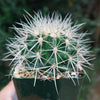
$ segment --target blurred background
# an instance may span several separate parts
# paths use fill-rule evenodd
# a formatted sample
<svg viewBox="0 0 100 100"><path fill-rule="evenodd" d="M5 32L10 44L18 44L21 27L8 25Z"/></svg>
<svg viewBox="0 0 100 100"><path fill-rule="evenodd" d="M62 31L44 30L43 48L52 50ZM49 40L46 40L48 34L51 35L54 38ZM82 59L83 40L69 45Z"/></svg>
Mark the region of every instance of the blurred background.
<svg viewBox="0 0 100 100"><path fill-rule="evenodd" d="M83 32L87 32L86 31L93 34L92 35L88 37L93 41L94 41L91 45L93 53L96 55L96 59L92 62L94 65L94 70L92 70L88 72L91 79L91 82L89 82L86 78L84 81L82 88L81 95L79 99L80 100L100 100L100 0L0 0L0 59L2 59L4 57L4 53L6 53L7 52L6 47L7 39L14 36L14 31L9 28L10 26L11 28L13 24L15 24L21 20L23 20L23 14L25 14L24 10L28 11L29 13L33 15L33 11L37 11L40 10L44 13L42 14L47 14L48 12L52 13L53 11L57 11L62 14L63 17L68 13L72 14L72 21L76 22L77 23L86 23L82 29ZM10 79L7 75L8 75L10 69L9 62L4 62L1 60L0 61L0 90L8 83Z"/></svg>

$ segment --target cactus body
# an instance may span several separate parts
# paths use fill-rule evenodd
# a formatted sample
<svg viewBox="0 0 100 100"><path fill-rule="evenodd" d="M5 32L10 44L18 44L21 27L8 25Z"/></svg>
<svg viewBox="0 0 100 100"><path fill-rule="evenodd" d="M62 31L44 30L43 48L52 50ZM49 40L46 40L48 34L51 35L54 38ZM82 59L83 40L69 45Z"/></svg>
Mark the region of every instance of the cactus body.
<svg viewBox="0 0 100 100"><path fill-rule="evenodd" d="M87 43L89 43L88 39L84 38L88 33L79 33L78 31L82 25L83 24L75 25L71 25L73 24L71 20L70 16L67 15L64 19L65 20L62 20L62 16L60 14L54 13L51 17L48 15L44 17L42 16L41 12L39 12L35 15L32 17L27 11L28 16L29 17L25 16L26 22L22 22L18 23L21 27L19 28L15 26L13 26L14 29L17 33L17 35L9 41L9 44L7 44L7 49L10 51L6 54L8 55L5 57L7 60L10 60L6 58L10 56L14 57L10 59L13 64L13 67L10 74L13 72L13 75L17 73L19 73L20 69L25 70L29 70L33 71L34 77L35 79L40 76L41 77L45 79L49 79L49 77L51 77L55 80L58 78L62 77L67 78L78 78L79 71L81 71L85 73L88 76L84 68L86 68L84 67L91 68L87 65L91 65L89 61L91 60L90 52Z"/></svg>

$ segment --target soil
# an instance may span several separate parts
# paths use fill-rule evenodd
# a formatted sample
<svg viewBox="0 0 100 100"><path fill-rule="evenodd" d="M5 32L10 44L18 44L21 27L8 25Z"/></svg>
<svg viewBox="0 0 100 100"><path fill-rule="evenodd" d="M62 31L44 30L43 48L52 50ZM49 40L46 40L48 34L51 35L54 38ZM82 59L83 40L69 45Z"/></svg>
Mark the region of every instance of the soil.
<svg viewBox="0 0 100 100"><path fill-rule="evenodd" d="M79 73L75 72L68 72L70 71L63 73L57 73L55 77L57 78L55 79L66 78L78 78L76 77L80 78L84 75L83 72L77 72ZM33 71L29 70L24 70L22 73L22 71L18 73L14 74L14 77L19 78L35 78L35 73ZM49 75L42 72L38 72L37 75L36 79L37 78L47 79L54 80L54 76L49 76Z"/></svg>

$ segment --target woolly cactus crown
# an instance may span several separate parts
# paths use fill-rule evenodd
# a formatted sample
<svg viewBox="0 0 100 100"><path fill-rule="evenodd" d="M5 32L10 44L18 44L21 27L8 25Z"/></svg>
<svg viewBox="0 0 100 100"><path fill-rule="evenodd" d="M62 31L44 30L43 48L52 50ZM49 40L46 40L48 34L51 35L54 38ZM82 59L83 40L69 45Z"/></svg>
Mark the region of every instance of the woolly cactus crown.
<svg viewBox="0 0 100 100"><path fill-rule="evenodd" d="M91 58L89 48L87 44L89 39L83 38L89 33L79 33L78 31L80 28L82 24L74 25L72 25L72 22L70 16L67 15L62 21L62 15L55 13L53 13L51 17L48 15L43 17L41 12L36 13L33 17L27 12L28 16L25 16L26 22L21 22L17 24L21 26L20 28L13 26L14 29L17 33L17 35L9 41L9 44L7 44L7 49L10 51L6 54L8 55L4 58L7 60L11 60L11 65L13 62L13 67L11 71L11 72L14 71L14 73L19 73L19 69L24 67L24 69L31 70L33 71L35 78L36 79L38 75L38 74L42 76L47 79L48 79L47 75L53 77L54 81L55 80L57 79L57 75L58 73L62 76L66 78L72 78L72 76L68 73L72 72L76 72L74 73L78 74L80 69L82 71L88 76L84 68L91 68L87 65L91 65L89 61L93 59ZM12 56L12 58L8 59L9 56ZM65 73L67 73L68 76L67 77Z"/></svg>

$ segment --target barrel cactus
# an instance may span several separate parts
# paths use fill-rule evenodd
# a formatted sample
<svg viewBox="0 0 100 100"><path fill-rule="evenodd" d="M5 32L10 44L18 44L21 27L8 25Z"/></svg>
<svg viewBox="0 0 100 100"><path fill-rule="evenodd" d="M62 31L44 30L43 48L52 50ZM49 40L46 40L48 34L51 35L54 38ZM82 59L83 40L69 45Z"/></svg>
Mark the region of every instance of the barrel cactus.
<svg viewBox="0 0 100 100"><path fill-rule="evenodd" d="M86 74L85 68L87 68L91 69L92 68L88 66L92 64L90 62L92 59L88 45L89 41L89 39L85 38L89 33L80 33L79 30L83 24L74 25L71 20L71 15L67 15L63 20L61 15L57 13L53 13L50 17L49 13L47 16L43 16L41 12L40 11L33 16L32 16L27 12L26 11L27 15L23 17L25 18L26 22L21 21L20 23L17 23L19 27L13 26L13 28L16 32L17 33L14 38L12 38L8 41L7 48L9 51L4 59L7 60L11 60L12 68L9 74L13 76L11 77L20 77L20 73L27 71L31 72L31 74L35 81L34 82L34 86L36 83L36 79L39 78L43 79L54 80L54 81L56 85L56 79L65 78L71 78L74 83L74 78L80 78L81 73L85 74L89 78L87 72Z"/></svg>

